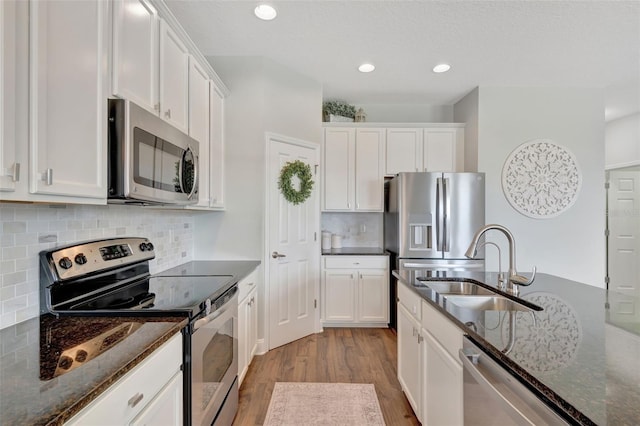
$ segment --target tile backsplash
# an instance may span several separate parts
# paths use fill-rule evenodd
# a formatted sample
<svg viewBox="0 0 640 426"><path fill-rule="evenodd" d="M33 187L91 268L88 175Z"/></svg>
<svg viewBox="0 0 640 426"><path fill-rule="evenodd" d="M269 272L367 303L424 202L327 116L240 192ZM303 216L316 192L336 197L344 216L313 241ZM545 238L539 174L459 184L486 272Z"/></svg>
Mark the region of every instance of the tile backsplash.
<svg viewBox="0 0 640 426"><path fill-rule="evenodd" d="M0 330L39 315L39 264L38 253L42 250L86 240L126 236L149 238L155 246L156 258L150 262L151 274L193 260L194 217L192 212L186 212L117 205L99 206L52 205L0 203Z"/></svg>
<svg viewBox="0 0 640 426"><path fill-rule="evenodd" d="M342 243L344 247L383 247L383 213L322 213L321 218L321 227L322 231L328 231L334 234L338 234L343 236Z"/></svg>

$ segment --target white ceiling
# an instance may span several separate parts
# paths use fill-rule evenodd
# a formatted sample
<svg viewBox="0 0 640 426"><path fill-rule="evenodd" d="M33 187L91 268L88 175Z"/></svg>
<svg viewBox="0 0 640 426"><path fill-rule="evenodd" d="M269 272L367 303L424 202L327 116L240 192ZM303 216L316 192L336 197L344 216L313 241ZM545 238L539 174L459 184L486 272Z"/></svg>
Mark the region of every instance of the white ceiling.
<svg viewBox="0 0 640 426"><path fill-rule="evenodd" d="M526 0L494 1L404 1L398 0L352 1L307 0L271 1L280 14L273 22L259 21L252 13L258 1L236 0L164 0L205 56L264 56L289 67L322 83L324 99L339 98L354 104L414 104L451 105L477 86L530 86L603 88L605 92L606 118L610 120L640 111L640 1L548 1ZM435 74L430 70L440 62L450 63L453 67L447 74ZM361 74L356 68L363 62L375 63L376 70L369 74Z"/></svg>

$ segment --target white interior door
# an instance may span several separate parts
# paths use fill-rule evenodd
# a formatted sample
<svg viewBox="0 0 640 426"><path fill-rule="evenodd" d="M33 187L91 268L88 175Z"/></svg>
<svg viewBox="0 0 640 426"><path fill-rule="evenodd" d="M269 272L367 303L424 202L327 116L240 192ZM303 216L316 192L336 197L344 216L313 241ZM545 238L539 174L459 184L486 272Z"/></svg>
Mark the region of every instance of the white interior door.
<svg viewBox="0 0 640 426"><path fill-rule="evenodd" d="M609 228L608 249L609 289L640 298L640 171L614 171L610 172L608 199L609 210L608 215ZM612 306L613 314L631 317L640 317L640 307L627 304L623 306Z"/></svg>
<svg viewBox="0 0 640 426"><path fill-rule="evenodd" d="M319 178L315 173L319 158L319 146L274 135L269 135L268 206L268 236L267 245L269 265L269 292L267 308L269 315L269 348L275 348L313 333L316 322L316 302L320 278L320 249L318 241L319 217ZM289 162L299 160L310 166L315 179L311 196L301 204L295 205L285 200L277 186L281 169ZM295 177L292 181L296 188Z"/></svg>

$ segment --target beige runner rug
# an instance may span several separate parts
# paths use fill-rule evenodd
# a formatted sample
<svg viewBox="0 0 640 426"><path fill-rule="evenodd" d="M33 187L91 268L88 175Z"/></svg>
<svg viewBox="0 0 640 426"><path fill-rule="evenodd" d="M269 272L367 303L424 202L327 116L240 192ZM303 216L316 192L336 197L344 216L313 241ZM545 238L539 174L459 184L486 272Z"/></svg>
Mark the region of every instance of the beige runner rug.
<svg viewBox="0 0 640 426"><path fill-rule="evenodd" d="M385 425L375 389L374 384L317 383L294 383L276 382L274 388L264 424L266 426L333 425L358 426Z"/></svg>

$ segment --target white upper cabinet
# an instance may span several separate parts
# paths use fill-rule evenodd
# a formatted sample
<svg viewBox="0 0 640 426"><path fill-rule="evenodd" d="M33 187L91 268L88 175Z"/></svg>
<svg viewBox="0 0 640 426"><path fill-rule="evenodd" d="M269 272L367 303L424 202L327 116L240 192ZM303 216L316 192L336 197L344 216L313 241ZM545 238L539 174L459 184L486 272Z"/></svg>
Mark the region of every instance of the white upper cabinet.
<svg viewBox="0 0 640 426"><path fill-rule="evenodd" d="M383 211L384 186L383 167L383 149L385 137L385 129L375 129L356 129L355 152L355 210L360 211Z"/></svg>
<svg viewBox="0 0 640 426"><path fill-rule="evenodd" d="M423 137L423 129L419 128L388 128L386 133L385 154L386 161L385 166L385 175L392 176L400 172L417 172L421 170L421 164Z"/></svg>
<svg viewBox="0 0 640 426"><path fill-rule="evenodd" d="M385 135L384 129L370 128L355 129L351 128L325 128L323 168L324 172L323 211L383 211L383 151Z"/></svg>
<svg viewBox="0 0 640 426"><path fill-rule="evenodd" d="M159 111L158 78L159 48L158 43L159 21L157 10L146 0L114 0L113 5L113 37L112 90L114 95L130 100L157 115Z"/></svg>
<svg viewBox="0 0 640 426"><path fill-rule="evenodd" d="M190 55L189 62L188 84L189 90L188 94L189 108L188 114L189 118L189 135L202 144L207 144L209 140L209 95L209 78L207 73L194 57Z"/></svg>
<svg viewBox="0 0 640 426"><path fill-rule="evenodd" d="M423 162L424 171L436 172L440 171L445 172L463 171L462 163L458 167L458 159L463 159L462 146L464 135L464 129L452 128L434 128L434 129L424 129Z"/></svg>
<svg viewBox="0 0 640 426"><path fill-rule="evenodd" d="M323 192L323 210L328 211L332 211L349 210L353 209L354 177L355 133L355 129L351 128L325 128L323 168L324 187Z"/></svg>
<svg viewBox="0 0 640 426"><path fill-rule="evenodd" d="M106 200L106 84L108 33L108 3L101 1L31 1L29 5L30 53L29 87L30 103L29 180L31 193L94 198Z"/></svg>
<svg viewBox="0 0 640 426"><path fill-rule="evenodd" d="M198 195L198 207L209 207L210 201L210 180L209 171L210 167L209 116L209 107L210 103L209 98L209 81L207 73L197 62L194 57L189 57L189 94L188 98L189 102L189 135L199 142L199 163L198 178L199 182Z"/></svg>
<svg viewBox="0 0 640 426"><path fill-rule="evenodd" d="M210 207L217 209L224 209L224 94L214 82L210 81L209 96L210 106L209 110L210 114L210 155L209 168L210 172L209 177Z"/></svg>
<svg viewBox="0 0 640 426"><path fill-rule="evenodd" d="M464 127L417 127L415 128L388 128L386 137L385 150L385 160L384 175L393 176L401 172L461 172L465 170L463 162L464 156Z"/></svg>
<svg viewBox="0 0 640 426"><path fill-rule="evenodd" d="M188 104L189 52L174 30L162 19L160 25L160 59L159 80L160 86L159 93L161 117L185 133L188 133Z"/></svg>
<svg viewBox="0 0 640 426"><path fill-rule="evenodd" d="M16 42L15 27L16 21L15 10L16 2L0 1L0 191L15 191L16 183L19 178L20 164L16 156L15 111L15 86Z"/></svg>

